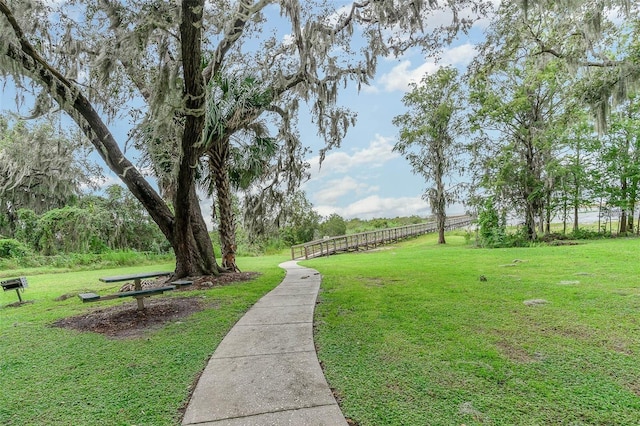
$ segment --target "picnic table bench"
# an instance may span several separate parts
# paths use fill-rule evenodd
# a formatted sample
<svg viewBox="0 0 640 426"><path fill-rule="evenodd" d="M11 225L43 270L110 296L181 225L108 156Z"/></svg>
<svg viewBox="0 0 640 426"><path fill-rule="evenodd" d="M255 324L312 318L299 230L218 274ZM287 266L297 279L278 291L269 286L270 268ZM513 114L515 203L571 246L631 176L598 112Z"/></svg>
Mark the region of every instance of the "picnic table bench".
<svg viewBox="0 0 640 426"><path fill-rule="evenodd" d="M1 281L0 284L3 288L4 291L7 291L15 289L19 299L20 304L23 302L20 294L20 290L24 292L24 289L28 287L27 281L26 277L19 277L17 278L13 278Z"/></svg>
<svg viewBox="0 0 640 426"><path fill-rule="evenodd" d="M181 280L175 281L166 286L142 289L142 280L146 278L152 278L171 275L171 272L162 271L164 272L149 272L145 273L114 276L99 278L101 282L109 283L134 280L134 291L119 292L111 295L101 296L95 293L81 293L77 296L84 302L93 302L97 301L128 297L136 297L138 310L144 310L144 304L143 299L150 296L165 293L163 292L173 290L177 287L191 285L193 281Z"/></svg>

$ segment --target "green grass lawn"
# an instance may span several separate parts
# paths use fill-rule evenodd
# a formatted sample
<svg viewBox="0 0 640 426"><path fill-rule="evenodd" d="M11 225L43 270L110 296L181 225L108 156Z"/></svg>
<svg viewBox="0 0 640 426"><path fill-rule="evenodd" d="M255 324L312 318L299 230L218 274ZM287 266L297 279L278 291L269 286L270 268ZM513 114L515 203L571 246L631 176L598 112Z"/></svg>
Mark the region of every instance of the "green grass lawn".
<svg viewBox="0 0 640 426"><path fill-rule="evenodd" d="M478 249L465 245L463 236L449 236L447 246L437 246L435 236L427 236L376 252L343 255L301 262L323 273L323 286L316 312L316 342L328 381L340 397L344 414L361 425L551 425L640 425L640 314L639 239L592 240L578 245L513 249ZM528 306L524 301L543 299L547 303Z"/></svg>
<svg viewBox="0 0 640 426"><path fill-rule="evenodd" d="M281 255L258 258L242 258L237 262L244 270L262 272L261 276L253 281L204 290L170 293L158 297L201 297L209 307L189 317L132 339L112 339L96 333L81 332L50 326L55 320L122 303L136 305L133 299L83 304L76 296L56 302L61 295L72 295L89 290L106 294L117 291L121 283L107 284L98 281L98 277L159 270L173 270L174 264L149 265L106 270L34 275L25 270L19 272L28 277L29 287L22 296L28 303L15 307L7 306L18 300L15 291L0 292L0 425L174 425L179 423L181 407L186 403L191 388L208 359L227 332L249 307L281 281L285 272L276 266L287 258Z"/></svg>
<svg viewBox="0 0 640 426"><path fill-rule="evenodd" d="M302 262L323 272L323 286L316 312L316 341L329 383L337 391L345 415L363 425L547 425L640 425L640 279L637 272L640 239L595 240L571 246L487 250L468 247L462 236L450 235L447 246L436 246L433 234L374 252L336 256ZM55 320L122 303L135 304L134 299L82 304L77 297L56 301L62 295L87 291L114 292L120 285L100 283L98 277L172 268L172 264L139 266L106 270L34 275L25 270L30 286L22 296L30 303L17 307L6 306L18 299L13 291L0 293L0 425L176 425L192 385L226 332L256 300L280 282L285 273L276 266L284 256L239 259L243 270L260 271L263 275L255 281L210 289L166 294L158 297L198 296L204 299L210 308L136 338L117 339L50 326ZM546 303L527 307L524 301L543 299Z"/></svg>

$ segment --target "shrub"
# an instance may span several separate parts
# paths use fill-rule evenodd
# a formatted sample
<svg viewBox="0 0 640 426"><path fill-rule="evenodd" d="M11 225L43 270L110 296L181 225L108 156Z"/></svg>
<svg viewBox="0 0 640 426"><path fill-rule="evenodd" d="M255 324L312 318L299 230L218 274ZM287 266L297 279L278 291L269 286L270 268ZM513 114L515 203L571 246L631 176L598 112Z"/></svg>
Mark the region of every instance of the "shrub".
<svg viewBox="0 0 640 426"><path fill-rule="evenodd" d="M598 239L603 238L610 233L604 233L589 229L582 228L578 228L578 229L569 234L571 238L576 239L584 240L593 239Z"/></svg>
<svg viewBox="0 0 640 426"><path fill-rule="evenodd" d="M0 258L21 258L27 256L30 252L29 248L26 245L19 241L14 239L0 239Z"/></svg>
<svg viewBox="0 0 640 426"><path fill-rule="evenodd" d="M478 214L478 219L477 219L479 227L478 235L479 239L479 244L484 247L502 247L505 245L507 236L506 229L506 218L504 214L500 216L494 204L493 198L488 198L480 208Z"/></svg>

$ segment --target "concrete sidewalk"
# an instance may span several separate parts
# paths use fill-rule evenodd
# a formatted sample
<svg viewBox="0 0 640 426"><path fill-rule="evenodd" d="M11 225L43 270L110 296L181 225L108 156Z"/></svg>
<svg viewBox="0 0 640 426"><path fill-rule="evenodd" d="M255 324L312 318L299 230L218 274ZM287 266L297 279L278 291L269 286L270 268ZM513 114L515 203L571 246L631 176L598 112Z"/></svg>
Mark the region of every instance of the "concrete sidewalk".
<svg viewBox="0 0 640 426"><path fill-rule="evenodd" d="M183 425L226 425L230 426L273 425L348 425L327 384L317 358L313 341L313 313L321 279L317 271L299 266L291 260L279 265L288 271L281 284L257 302L230 331L217 348L199 380L183 418Z"/></svg>

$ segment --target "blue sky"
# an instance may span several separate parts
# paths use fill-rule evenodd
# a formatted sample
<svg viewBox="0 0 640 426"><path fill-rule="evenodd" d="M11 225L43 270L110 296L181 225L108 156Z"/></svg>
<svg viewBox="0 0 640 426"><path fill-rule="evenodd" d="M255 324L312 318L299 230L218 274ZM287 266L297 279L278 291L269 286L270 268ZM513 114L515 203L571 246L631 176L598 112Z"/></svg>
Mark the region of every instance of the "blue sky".
<svg viewBox="0 0 640 426"><path fill-rule="evenodd" d="M409 51L399 58L384 58L380 60L377 73L370 86L364 86L359 93L354 87L345 88L339 95L339 103L355 111L358 117L356 125L350 129L340 148L330 151L320 169L318 159L318 150L324 146L308 116L300 116L299 126L303 142L313 150L308 160L311 165L311 179L301 187L318 212L323 216L336 213L347 219L357 217L364 219L416 215L424 216L430 214L428 203L421 198L427 183L412 173L409 165L398 153L392 152L399 130L391 123L394 117L405 112L401 99L408 89L410 82L419 82L426 73L433 73L440 65L451 65L463 70L474 56L474 41L482 39L481 32L488 21L484 20L475 25L469 36L463 34L449 47L440 52L438 63L418 49ZM15 110L14 93L11 82L0 87L0 110ZM435 25L451 18L447 14L439 13L432 17ZM203 200L203 213L210 218L211 200ZM449 207L450 214L463 213L463 206L457 205ZM113 131L120 142L124 143L125 138L122 132ZM107 177L106 184L120 183L114 176ZM112 123L111 129L123 126Z"/></svg>

